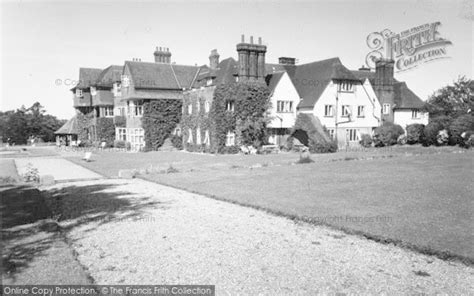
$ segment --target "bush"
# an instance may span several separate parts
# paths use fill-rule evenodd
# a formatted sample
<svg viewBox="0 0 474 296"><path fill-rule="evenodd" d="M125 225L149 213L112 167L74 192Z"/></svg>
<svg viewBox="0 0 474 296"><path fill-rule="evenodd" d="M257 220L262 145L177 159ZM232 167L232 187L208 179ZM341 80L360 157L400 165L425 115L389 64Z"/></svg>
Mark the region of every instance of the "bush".
<svg viewBox="0 0 474 296"><path fill-rule="evenodd" d="M125 141L121 140L115 140L114 143L114 147L116 148L125 149L127 150L131 149L131 145L130 142Z"/></svg>
<svg viewBox="0 0 474 296"><path fill-rule="evenodd" d="M182 112L182 101L171 99L164 99L162 100L153 100L144 104L144 110L142 120L142 124L144 131L146 151L158 150L162 146L164 142L171 134L181 120Z"/></svg>
<svg viewBox="0 0 474 296"><path fill-rule="evenodd" d="M437 145L446 145L449 141L449 135L447 130L446 129L442 129L444 130L439 131L437 136L436 139Z"/></svg>
<svg viewBox="0 0 474 296"><path fill-rule="evenodd" d="M474 147L474 131L470 131L470 135L469 136L466 140L463 146L463 147L468 148Z"/></svg>
<svg viewBox="0 0 474 296"><path fill-rule="evenodd" d="M423 133L423 138L422 136L421 142L423 146L438 145L445 145L442 134L440 139L438 139L439 134L440 136L440 131L444 130L449 136L449 131L448 129L451 122L451 118L444 116L440 116L433 118L431 118L429 124L425 126Z"/></svg>
<svg viewBox="0 0 474 296"><path fill-rule="evenodd" d="M399 136L397 140L397 144L402 145L408 144L407 143L407 136L404 134L403 134Z"/></svg>
<svg viewBox="0 0 474 296"><path fill-rule="evenodd" d="M462 134L468 131L474 130L474 116L470 114L466 114L458 117L453 120L449 127L450 134L450 138L449 143L452 145L464 145L465 141L465 140L462 136Z"/></svg>
<svg viewBox="0 0 474 296"><path fill-rule="evenodd" d="M421 124L412 124L407 126L406 131L407 131L406 142L411 145L414 144L421 143L423 139L423 136L425 125Z"/></svg>
<svg viewBox="0 0 474 296"><path fill-rule="evenodd" d="M371 147L373 142L373 141L372 137L368 134L362 134L361 136L361 140L358 142L360 143L362 147L367 148Z"/></svg>
<svg viewBox="0 0 474 296"><path fill-rule="evenodd" d="M178 135L173 135L171 138L171 142L173 146L174 147L178 149L178 150L182 150L183 148L183 140L182 136Z"/></svg>
<svg viewBox="0 0 474 296"><path fill-rule="evenodd" d="M34 167L33 166L30 162L29 164L28 162L25 174L22 176L25 182L36 182L36 183L40 181L40 177L38 169Z"/></svg>
<svg viewBox="0 0 474 296"><path fill-rule="evenodd" d="M81 147L87 148L95 146L94 145L94 143L90 140L84 140L80 141L80 142L78 146Z"/></svg>
<svg viewBox="0 0 474 296"><path fill-rule="evenodd" d="M398 139L402 134L403 136L404 132L403 128L399 125L394 124L392 123L386 122L381 126L377 127L374 132L374 141L375 147L391 146L392 145L397 144Z"/></svg>
<svg viewBox="0 0 474 296"><path fill-rule="evenodd" d="M338 146L336 142L332 141L326 142L314 142L310 137L309 142L309 151L312 153L333 153L337 151L338 150Z"/></svg>
<svg viewBox="0 0 474 296"><path fill-rule="evenodd" d="M235 146L224 146L219 149L219 153L228 154L238 154L240 151L239 147Z"/></svg>

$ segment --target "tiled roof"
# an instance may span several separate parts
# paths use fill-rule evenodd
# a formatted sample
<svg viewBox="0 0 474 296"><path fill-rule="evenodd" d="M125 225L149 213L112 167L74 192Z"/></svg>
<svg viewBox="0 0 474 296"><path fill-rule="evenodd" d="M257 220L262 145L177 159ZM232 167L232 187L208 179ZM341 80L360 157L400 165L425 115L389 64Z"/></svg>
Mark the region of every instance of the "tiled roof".
<svg viewBox="0 0 474 296"><path fill-rule="evenodd" d="M136 89L177 89L190 88L195 77L196 77L199 67L193 66L176 65L161 63L153 63L128 61L124 64L128 65L131 75L131 79Z"/></svg>
<svg viewBox="0 0 474 296"><path fill-rule="evenodd" d="M234 75L239 73L238 72L238 65L235 59L231 57L221 61L218 65L217 69L216 70L216 84L225 84L235 82L235 78Z"/></svg>
<svg viewBox="0 0 474 296"><path fill-rule="evenodd" d="M424 104L424 102L414 93L409 89L405 82L394 83L395 100L394 98L396 106L395 105L394 109L401 109L408 108L406 109L421 108Z"/></svg>
<svg viewBox="0 0 474 296"><path fill-rule="evenodd" d="M286 72L280 71L282 72L276 72L267 76L266 78L267 84L271 94L273 94L274 91L279 82L285 73Z"/></svg>
<svg viewBox="0 0 474 296"><path fill-rule="evenodd" d="M312 108L318 100L324 90L331 80L359 80L352 73L350 70L343 66L338 57L301 65L285 65L284 67L289 75L298 93L302 100L298 106L300 108Z"/></svg>
<svg viewBox="0 0 474 296"><path fill-rule="evenodd" d="M80 68L79 71L79 82L73 89L77 88L81 88L81 89L90 87L92 85L96 82L102 71L102 69L92 68Z"/></svg>
<svg viewBox="0 0 474 296"><path fill-rule="evenodd" d="M123 66L111 65L102 71L98 77L95 83L96 86L107 87L112 87L114 82L120 81L121 79L121 75L123 70Z"/></svg>
<svg viewBox="0 0 474 296"><path fill-rule="evenodd" d="M56 134L78 134L78 130L77 117L75 116L70 119L60 128L54 133Z"/></svg>

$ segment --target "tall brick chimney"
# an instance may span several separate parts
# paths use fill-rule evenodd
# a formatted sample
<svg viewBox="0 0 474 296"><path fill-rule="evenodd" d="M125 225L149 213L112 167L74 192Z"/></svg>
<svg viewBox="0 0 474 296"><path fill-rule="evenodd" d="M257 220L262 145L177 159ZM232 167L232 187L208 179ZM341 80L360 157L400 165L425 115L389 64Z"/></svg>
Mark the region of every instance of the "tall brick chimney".
<svg viewBox="0 0 474 296"><path fill-rule="evenodd" d="M165 63L170 64L171 62L171 55L172 55L168 48L162 47L156 47L156 49L154 53L155 61L157 63Z"/></svg>
<svg viewBox="0 0 474 296"><path fill-rule="evenodd" d="M259 36L258 44L254 44L253 40L253 36L250 37L250 43L246 43L244 35L242 35L241 43L237 44L237 49L239 60L239 81L245 81L247 80L264 82L265 74L265 60L266 46L262 44L262 40Z"/></svg>
<svg viewBox="0 0 474 296"><path fill-rule="evenodd" d="M212 69L216 69L219 63L219 59L220 55L218 54L217 49L213 49L209 57L210 63L210 68Z"/></svg>

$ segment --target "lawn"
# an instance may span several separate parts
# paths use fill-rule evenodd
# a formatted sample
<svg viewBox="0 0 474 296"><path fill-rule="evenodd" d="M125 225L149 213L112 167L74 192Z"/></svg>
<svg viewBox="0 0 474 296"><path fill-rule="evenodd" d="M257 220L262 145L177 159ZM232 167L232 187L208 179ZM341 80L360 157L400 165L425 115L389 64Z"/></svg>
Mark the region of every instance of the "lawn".
<svg viewBox="0 0 474 296"><path fill-rule="evenodd" d="M396 147L390 150L378 150L343 152L326 155L312 155L315 163L295 165L291 164L298 159L298 154L290 153L264 156L254 155L213 156L175 152L161 152L130 154L120 153L96 154L96 161L82 164L107 176L115 176L120 168L143 168L150 165L165 166L171 164L179 170L175 174L145 174L146 179L221 199L267 210L272 212L313 222L326 224L375 239L405 245L429 253L454 255L465 258L472 264L474 257L472 226L474 222L472 216L473 208L472 193L474 188L472 177L474 152L451 147L438 148L408 147ZM78 162L79 157L70 157L73 161Z"/></svg>

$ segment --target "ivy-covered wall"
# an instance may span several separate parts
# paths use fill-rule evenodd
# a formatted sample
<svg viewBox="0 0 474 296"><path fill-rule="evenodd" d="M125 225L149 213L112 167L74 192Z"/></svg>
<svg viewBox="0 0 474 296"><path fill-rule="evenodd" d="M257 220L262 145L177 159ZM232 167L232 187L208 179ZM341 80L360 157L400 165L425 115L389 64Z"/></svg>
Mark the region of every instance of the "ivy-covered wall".
<svg viewBox="0 0 474 296"><path fill-rule="evenodd" d="M259 147L267 141L266 129L266 125L268 121L267 112L270 106L269 91L265 84L253 82L243 82L239 83L225 84L190 91L185 94L183 102L183 116L181 124L184 145L185 149L189 151L232 153L237 152L240 145L250 145ZM226 139L228 132L234 132L236 137L235 146L231 147L226 147ZM198 127L201 133L201 142L204 142L206 130L209 132L210 145L196 143ZM227 110L229 101L233 106L233 110ZM206 100L210 108L209 112L206 111ZM191 132L192 138L192 143L189 142Z"/></svg>
<svg viewBox="0 0 474 296"><path fill-rule="evenodd" d="M112 118L101 117L96 119L96 126L97 140L99 143L103 142L107 142L107 146L113 146L113 143L115 139L115 130L114 119Z"/></svg>
<svg viewBox="0 0 474 296"><path fill-rule="evenodd" d="M159 100L153 100L145 103L142 120L142 126L144 130L145 142L145 150L158 150L163 144L165 140L169 137L180 121L182 116L182 101L174 99L161 99Z"/></svg>
<svg viewBox="0 0 474 296"><path fill-rule="evenodd" d="M88 113L77 112L78 136L78 140L82 142L87 141L89 141L89 133L91 137L91 141L93 140L92 136L93 136L92 130L93 130L94 111L92 111Z"/></svg>

